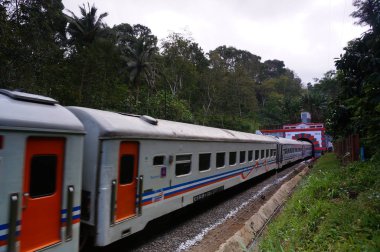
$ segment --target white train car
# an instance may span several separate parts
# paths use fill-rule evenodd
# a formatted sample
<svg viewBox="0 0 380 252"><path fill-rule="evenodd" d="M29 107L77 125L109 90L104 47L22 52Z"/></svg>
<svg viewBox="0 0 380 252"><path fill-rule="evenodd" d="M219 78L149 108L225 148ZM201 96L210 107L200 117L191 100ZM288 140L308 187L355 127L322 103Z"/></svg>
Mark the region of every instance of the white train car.
<svg viewBox="0 0 380 252"><path fill-rule="evenodd" d="M305 159L309 158L313 156L313 147L312 143L306 141L302 141L303 143L303 159Z"/></svg>
<svg viewBox="0 0 380 252"><path fill-rule="evenodd" d="M279 149L280 157L279 155L279 160L280 164L279 164L281 167L291 163L293 163L299 160L303 159L303 146L309 144L306 142L295 140L284 138L276 138L278 139Z"/></svg>
<svg viewBox="0 0 380 252"><path fill-rule="evenodd" d="M83 181L82 220L82 228L93 235L97 246L105 246L122 238L143 229L149 221L266 172L279 168L276 160L277 140L271 137L188 124L155 119L145 116L135 116L78 107L67 108L78 117L85 127L87 134L85 138Z"/></svg>
<svg viewBox="0 0 380 252"><path fill-rule="evenodd" d="M81 172L82 168L82 152L84 137L84 129L81 123L74 115L51 98L6 90L0 90L0 251L34 251L38 250L55 251L78 251L79 237Z"/></svg>

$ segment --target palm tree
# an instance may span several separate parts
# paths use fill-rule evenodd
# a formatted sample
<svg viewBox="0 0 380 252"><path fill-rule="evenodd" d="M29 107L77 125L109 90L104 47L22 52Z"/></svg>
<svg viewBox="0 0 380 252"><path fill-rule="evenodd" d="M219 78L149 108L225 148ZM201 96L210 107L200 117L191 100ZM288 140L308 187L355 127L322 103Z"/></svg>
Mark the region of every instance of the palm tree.
<svg viewBox="0 0 380 252"><path fill-rule="evenodd" d="M77 17L71 10L67 10L72 16L65 15L69 23L67 30L71 37L70 37L69 41L73 44L80 47L86 46L92 43L96 38L99 34L102 29L106 26L102 21L109 14L105 12L99 15L99 17L96 16L97 9L94 5L90 7L90 3L87 3L88 10L86 9L86 5L80 6L79 7L82 17Z"/></svg>
<svg viewBox="0 0 380 252"><path fill-rule="evenodd" d="M82 17L77 17L72 11L68 10L71 16L65 15L67 20L69 24L66 31L70 34L69 44L75 47L78 52L85 52L84 48L85 49L94 42L101 32L106 26L102 21L108 14L103 12L98 18L97 15L97 9L94 5L90 6L88 2L87 5L88 9L86 9L86 5L80 6L79 7ZM83 59L82 65L81 78L79 90L78 95L78 101L81 106L82 101L83 93L85 78L85 70L88 63L88 58L84 55L81 59Z"/></svg>
<svg viewBox="0 0 380 252"><path fill-rule="evenodd" d="M135 102L137 106L139 101L140 85L143 78L147 83L152 85L155 77L154 65L152 59L157 50L157 38L153 35L151 33L150 29L141 25L135 25L131 27L125 23L113 28L117 31L117 42L127 63L126 63L129 74L130 81L132 85L136 90Z"/></svg>

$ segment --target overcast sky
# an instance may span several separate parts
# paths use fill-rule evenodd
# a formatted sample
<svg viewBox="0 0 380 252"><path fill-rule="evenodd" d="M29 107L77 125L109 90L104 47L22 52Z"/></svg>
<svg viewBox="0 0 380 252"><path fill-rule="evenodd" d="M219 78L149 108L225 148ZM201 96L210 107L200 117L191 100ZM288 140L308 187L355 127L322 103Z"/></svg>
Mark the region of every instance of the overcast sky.
<svg viewBox="0 0 380 252"><path fill-rule="evenodd" d="M169 33L174 32L189 34L202 48L206 52L222 45L231 46L248 51L262 57L262 62L268 59L279 59L285 62L286 67L294 71L302 80L304 84L310 82L314 83L313 78L322 78L324 73L334 68L334 58L339 57L348 41L361 35L367 29L353 24L355 20L349 16L354 10L351 0L186 0L91 0L90 4L94 3L99 13L108 12L108 16L104 20L109 26L124 23L145 25L151 29L153 34L160 40L166 37ZM62 0L66 8L78 14L78 6L85 2L76 0Z"/></svg>

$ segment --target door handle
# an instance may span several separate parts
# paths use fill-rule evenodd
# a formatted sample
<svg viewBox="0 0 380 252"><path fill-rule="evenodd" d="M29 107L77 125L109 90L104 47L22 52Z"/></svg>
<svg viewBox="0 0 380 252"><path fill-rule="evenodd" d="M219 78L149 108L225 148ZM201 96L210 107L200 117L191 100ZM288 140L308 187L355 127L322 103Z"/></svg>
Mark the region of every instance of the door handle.
<svg viewBox="0 0 380 252"><path fill-rule="evenodd" d="M22 200L23 204L22 209L26 209L28 205L29 197L29 193L25 192L24 194L23 192L23 202Z"/></svg>

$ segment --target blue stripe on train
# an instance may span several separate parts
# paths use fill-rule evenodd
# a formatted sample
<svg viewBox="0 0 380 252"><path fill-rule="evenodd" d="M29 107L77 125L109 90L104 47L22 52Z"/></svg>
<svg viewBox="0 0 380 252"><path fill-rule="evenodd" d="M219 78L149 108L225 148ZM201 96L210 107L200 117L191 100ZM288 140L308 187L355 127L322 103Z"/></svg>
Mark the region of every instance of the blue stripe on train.
<svg viewBox="0 0 380 252"><path fill-rule="evenodd" d="M245 169L246 168L241 168L241 169L233 171L229 171L224 173L212 176L205 178L200 179L191 181L173 186L172 187L168 187L161 189L160 189L143 194L143 196L145 196L156 193L160 192L165 191L187 185L196 183L197 182L204 181L212 178L216 178L213 180L207 181L201 184L210 183L216 180L221 179L228 176L241 173L241 171ZM200 184L197 184L192 186L179 189L179 190L166 194L164 195L169 195L174 193L177 192L189 189L194 187L200 185ZM143 202L149 201L153 198L148 198L142 201Z"/></svg>
<svg viewBox="0 0 380 252"><path fill-rule="evenodd" d="M0 241L3 241L8 239L8 234L7 234L0 236ZM20 235L20 231L16 231L16 236L19 236Z"/></svg>
<svg viewBox="0 0 380 252"><path fill-rule="evenodd" d="M191 181L173 186L172 187L168 187L161 189L145 193L142 195L145 196L159 192L166 191L183 186L210 179L211 178L215 178L215 179L207 181L187 187L168 193L164 194L166 195L170 195L186 190L191 189L195 187L209 183L211 183L217 180L222 179L229 176L239 174L243 172L251 170L255 168L254 166L250 166L242 168L241 168L237 170L230 171L220 174L200 179ZM152 197L143 200L142 203L144 203L152 200ZM273 161L269 161L268 164L276 163L274 159ZM264 165L262 164L258 167L263 167Z"/></svg>
<svg viewBox="0 0 380 252"><path fill-rule="evenodd" d="M77 207L73 207L73 211L77 211L81 209L81 207L79 206L75 206ZM62 209L61 212L61 214L63 214L67 213L67 209Z"/></svg>
<svg viewBox="0 0 380 252"><path fill-rule="evenodd" d="M8 223L6 224L1 224L0 226L0 230L4 230L9 228L9 224ZM17 226L21 224L21 222L19 219L16 223Z"/></svg>
<svg viewBox="0 0 380 252"><path fill-rule="evenodd" d="M74 215L72 218L72 220L80 219L80 214L78 215ZM67 220L67 218L61 218L61 222L66 222Z"/></svg>
<svg viewBox="0 0 380 252"><path fill-rule="evenodd" d="M176 185L169 187L167 187L157 190L144 193L143 192L143 196L146 196L157 193L163 191L161 190L165 191L183 186L198 182L221 176L230 174L234 173L238 171L242 171L246 169L251 169L249 168L254 166L255 165L251 166L250 166L238 169L238 170L229 171L219 174L191 181ZM273 161L269 161L268 164L276 163L274 159ZM264 165L262 164L258 166L261 167Z"/></svg>

